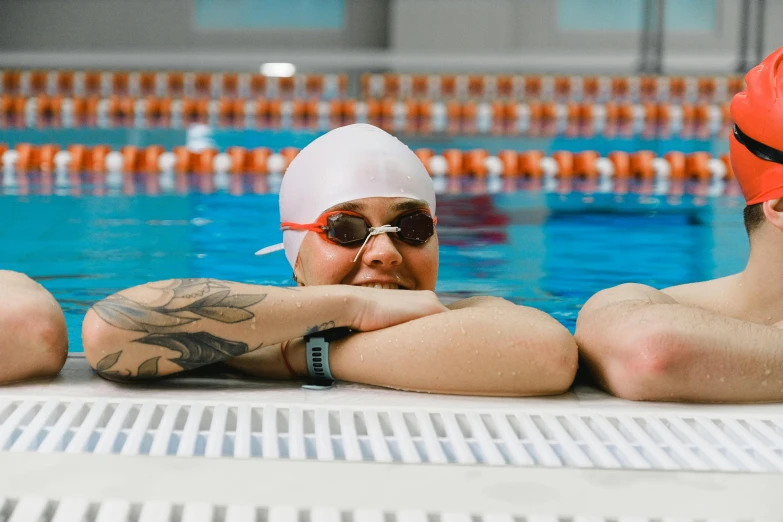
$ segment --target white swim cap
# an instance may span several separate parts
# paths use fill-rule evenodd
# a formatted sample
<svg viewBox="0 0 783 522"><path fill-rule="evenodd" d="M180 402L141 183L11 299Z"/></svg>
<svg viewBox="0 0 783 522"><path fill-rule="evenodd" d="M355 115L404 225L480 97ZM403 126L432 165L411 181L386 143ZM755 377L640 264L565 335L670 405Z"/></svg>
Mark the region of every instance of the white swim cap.
<svg viewBox="0 0 783 522"><path fill-rule="evenodd" d="M311 142L293 160L284 174L279 196L280 221L307 224L315 222L322 213L333 206L353 200L373 197L406 198L426 201L430 211L434 216L436 209L435 193L432 181L422 162L408 147L393 136L378 128L368 124L355 124L335 129ZM289 264L294 267L303 240L308 231L285 230L283 245ZM257 254L262 254L281 249L280 244L260 250Z"/></svg>

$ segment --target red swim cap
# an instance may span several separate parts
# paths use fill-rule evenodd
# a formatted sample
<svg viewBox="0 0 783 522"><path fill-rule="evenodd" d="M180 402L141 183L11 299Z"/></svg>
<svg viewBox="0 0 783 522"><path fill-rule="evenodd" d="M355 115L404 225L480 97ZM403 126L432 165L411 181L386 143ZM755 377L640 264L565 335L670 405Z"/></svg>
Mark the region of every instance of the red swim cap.
<svg viewBox="0 0 783 522"><path fill-rule="evenodd" d="M731 104L731 114L736 126L735 131L730 137L730 155L732 166L748 205L783 197L783 165L780 161L783 157L783 47L770 54L761 64L749 71L745 78L746 90L735 95Z"/></svg>

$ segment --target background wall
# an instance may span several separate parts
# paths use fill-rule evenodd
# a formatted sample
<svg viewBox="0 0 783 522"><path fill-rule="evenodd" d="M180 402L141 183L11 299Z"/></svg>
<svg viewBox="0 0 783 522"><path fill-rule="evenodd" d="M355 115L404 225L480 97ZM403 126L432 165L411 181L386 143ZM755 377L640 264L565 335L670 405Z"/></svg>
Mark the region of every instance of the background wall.
<svg viewBox="0 0 783 522"><path fill-rule="evenodd" d="M202 50L207 51L257 51L261 49L305 49L310 50L387 48L388 0L323 0L343 8L342 27L321 28L314 22L314 28L266 27L252 28L240 26L234 29L221 29L248 5L245 0L220 0L209 2L202 0L1 0L0 5L0 51L158 51L162 52ZM286 5L278 0L255 0L256 6L267 2L273 11L270 19L285 20L279 11ZM290 6L302 0L288 0Z"/></svg>
<svg viewBox="0 0 783 522"><path fill-rule="evenodd" d="M0 14L0 66L84 67L87 62L96 67L136 67L143 63L153 67L256 70L261 61L293 61L303 70L353 69L577 72L581 71L630 72L638 67L642 0L2 0ZM667 72L725 72L735 69L738 59L741 0L668 0L664 66ZM767 1L765 53L783 45L783 34L775 21L783 20L783 0ZM241 14L253 8L252 17Z"/></svg>

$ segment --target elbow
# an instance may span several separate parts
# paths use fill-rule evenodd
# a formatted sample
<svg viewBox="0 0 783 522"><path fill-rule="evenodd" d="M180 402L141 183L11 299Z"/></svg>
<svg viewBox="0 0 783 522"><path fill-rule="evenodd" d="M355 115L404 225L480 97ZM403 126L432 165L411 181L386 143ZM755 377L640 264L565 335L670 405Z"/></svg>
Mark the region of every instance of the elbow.
<svg viewBox="0 0 783 522"><path fill-rule="evenodd" d="M51 377L57 375L64 366L68 351L67 329L63 312L55 302L48 300L44 303L37 302L29 307L21 307L4 318L2 324L3 333L11 339L5 344L3 356L7 362L0 371L0 383L8 383L33 378Z"/></svg>
<svg viewBox="0 0 783 522"><path fill-rule="evenodd" d="M555 321L549 336L550 344L546 347L544 365L550 370L544 374L549 377L542 383L541 394L550 395L562 394L569 390L573 383L578 367L578 347L573 337L567 329Z"/></svg>
<svg viewBox="0 0 783 522"><path fill-rule="evenodd" d="M572 385L578 368L578 350L576 342L570 332L556 320L547 316L540 326L536 341L524 338L517 339L515 348L519 369L516 374L528 376L516 382L516 388L513 395L524 396L558 395L568 391Z"/></svg>
<svg viewBox="0 0 783 522"><path fill-rule="evenodd" d="M606 389L619 398L636 401L660 401L675 400L675 379L686 353L686 348L677 338L674 332L663 323L654 323L640 327L636 325L627 331L625 336L613 343L609 343L610 348L603 356L607 359L600 365L604 369L599 378Z"/></svg>
<svg viewBox="0 0 783 522"><path fill-rule="evenodd" d="M119 351L121 342L116 335L115 329L101 319L93 309L90 309L85 316L82 326L82 341L85 357L90 365L93 369L100 372L99 363L108 356Z"/></svg>

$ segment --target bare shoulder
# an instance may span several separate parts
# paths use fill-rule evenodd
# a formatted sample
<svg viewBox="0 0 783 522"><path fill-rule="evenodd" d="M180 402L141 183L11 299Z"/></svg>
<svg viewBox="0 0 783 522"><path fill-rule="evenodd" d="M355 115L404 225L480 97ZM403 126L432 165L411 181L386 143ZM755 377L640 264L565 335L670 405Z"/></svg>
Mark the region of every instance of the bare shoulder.
<svg viewBox="0 0 783 522"><path fill-rule="evenodd" d="M446 307L451 310L457 310L466 308L489 307L516 307L520 306L500 297L490 296L472 296L447 303L446 302Z"/></svg>
<svg viewBox="0 0 783 522"><path fill-rule="evenodd" d="M662 292L674 299L679 304L696 307L722 314L732 315L731 311L736 301L734 297L737 284L737 274L717 279L680 285L664 289Z"/></svg>

